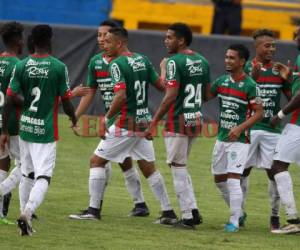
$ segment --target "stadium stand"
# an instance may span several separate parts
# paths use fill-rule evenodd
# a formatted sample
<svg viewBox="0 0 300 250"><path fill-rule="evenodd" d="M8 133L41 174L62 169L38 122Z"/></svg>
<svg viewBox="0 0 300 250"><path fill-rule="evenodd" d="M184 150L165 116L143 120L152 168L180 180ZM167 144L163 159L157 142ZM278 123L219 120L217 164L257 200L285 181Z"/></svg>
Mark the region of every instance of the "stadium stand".
<svg viewBox="0 0 300 250"><path fill-rule="evenodd" d="M7 0L0 0L0 19L5 20L15 20L35 22L55 23L62 24L92 25L97 26L102 21L108 19L111 9L112 0L74 0L70 1L66 0L45 0L41 1L37 0L17 0L13 1Z"/></svg>
<svg viewBox="0 0 300 250"><path fill-rule="evenodd" d="M125 5L123 0L115 0L113 5L112 18L122 21L127 29L141 29L164 30L170 24L179 20L188 24L192 27L193 31L203 34L210 34L212 21L213 9L211 1L207 0L167 0L163 1L155 0L127 0ZM249 36L256 29L261 28L262 24L267 28L273 30L279 39L290 40L293 38L293 32L296 25L295 20L299 20L300 3L293 0L286 2L278 1L244 0L242 31L242 35Z"/></svg>

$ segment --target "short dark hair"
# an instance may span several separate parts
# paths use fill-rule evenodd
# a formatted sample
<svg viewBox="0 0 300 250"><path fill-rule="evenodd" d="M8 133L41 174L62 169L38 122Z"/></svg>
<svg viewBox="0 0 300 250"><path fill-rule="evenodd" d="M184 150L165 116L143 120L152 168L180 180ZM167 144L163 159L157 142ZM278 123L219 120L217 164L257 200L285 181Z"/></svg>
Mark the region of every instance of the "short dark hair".
<svg viewBox="0 0 300 250"><path fill-rule="evenodd" d="M33 44L38 47L41 48L51 47L51 40L53 33L52 34L52 29L49 25L43 24L41 25L37 25L32 29L31 33Z"/></svg>
<svg viewBox="0 0 300 250"><path fill-rule="evenodd" d="M4 24L3 25L0 30L0 33L2 37L3 43L7 46L14 44L18 41L16 40L21 40L24 28L23 25L17 22L8 22Z"/></svg>
<svg viewBox="0 0 300 250"><path fill-rule="evenodd" d="M242 44L233 44L228 47L228 50L232 50L237 51L239 56L241 59L245 59L245 61L248 61L250 54L250 53L247 47L246 47Z"/></svg>
<svg viewBox="0 0 300 250"><path fill-rule="evenodd" d="M102 22L101 22L99 26L108 26L112 28L115 27L119 27L119 26L115 21L111 20L106 20Z"/></svg>
<svg viewBox="0 0 300 250"><path fill-rule="evenodd" d="M253 36L252 36L254 40L255 40L260 37L265 36L272 37L270 38L275 38L275 35L273 31L268 29L258 29L253 32Z"/></svg>
<svg viewBox="0 0 300 250"><path fill-rule="evenodd" d="M109 33L110 33L121 38L125 40L128 40L128 32L125 28L121 27L114 27L110 29L109 28Z"/></svg>
<svg viewBox="0 0 300 250"><path fill-rule="evenodd" d="M168 29L174 31L177 38L184 38L186 45L188 46L192 43L193 35L192 31L189 26L183 23L174 23L168 27Z"/></svg>

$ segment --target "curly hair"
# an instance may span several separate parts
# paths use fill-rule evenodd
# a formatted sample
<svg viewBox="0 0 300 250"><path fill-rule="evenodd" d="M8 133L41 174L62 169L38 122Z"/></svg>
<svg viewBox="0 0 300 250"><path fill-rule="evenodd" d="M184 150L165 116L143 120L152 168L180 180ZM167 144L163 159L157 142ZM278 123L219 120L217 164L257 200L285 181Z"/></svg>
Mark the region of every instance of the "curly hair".
<svg viewBox="0 0 300 250"><path fill-rule="evenodd" d="M255 30L252 36L254 40L255 40L260 37L265 36L272 37L270 38L275 38L275 35L273 31L268 29L257 29L259 30Z"/></svg>
<svg viewBox="0 0 300 250"><path fill-rule="evenodd" d="M19 40L23 39L22 38L23 33L24 29L23 25L19 23L14 21L15 22L8 22L2 25L1 30L0 28L0 33L2 37L3 42L6 46L14 44Z"/></svg>

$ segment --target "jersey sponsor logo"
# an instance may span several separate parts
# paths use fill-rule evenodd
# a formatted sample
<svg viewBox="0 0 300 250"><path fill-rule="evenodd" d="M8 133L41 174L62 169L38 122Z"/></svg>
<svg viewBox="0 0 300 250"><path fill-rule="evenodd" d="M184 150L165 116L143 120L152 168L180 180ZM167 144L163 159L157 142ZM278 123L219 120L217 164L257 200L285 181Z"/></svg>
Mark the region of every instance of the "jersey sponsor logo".
<svg viewBox="0 0 300 250"><path fill-rule="evenodd" d="M101 64L99 65L103 64L103 61L101 60L97 60L96 59L95 64Z"/></svg>
<svg viewBox="0 0 300 250"><path fill-rule="evenodd" d="M228 109L226 110L220 114L221 118L226 119L235 120L239 120L240 118L238 114L235 111Z"/></svg>
<svg viewBox="0 0 300 250"><path fill-rule="evenodd" d="M27 62L25 66L33 66L44 65L48 65L52 64L48 61L37 61L30 58Z"/></svg>
<svg viewBox="0 0 300 250"><path fill-rule="evenodd" d="M0 75L1 77L4 76L5 71L5 67L0 67Z"/></svg>
<svg viewBox="0 0 300 250"><path fill-rule="evenodd" d="M8 61L4 60L0 60L0 64L9 65L11 63Z"/></svg>
<svg viewBox="0 0 300 250"><path fill-rule="evenodd" d="M45 124L44 119L40 119L27 116L23 115L21 117L21 122L29 123L30 124L35 125L39 125L44 126Z"/></svg>
<svg viewBox="0 0 300 250"><path fill-rule="evenodd" d="M120 70L117 64L115 63L113 64L112 64L111 68L111 72L113 77L116 82L120 81L121 75Z"/></svg>
<svg viewBox="0 0 300 250"><path fill-rule="evenodd" d="M45 67L46 68L35 67L37 66L33 66L29 67L26 71L28 72L30 78L48 78L49 72L49 68Z"/></svg>
<svg viewBox="0 0 300 250"><path fill-rule="evenodd" d="M170 60L167 65L167 73L168 79L173 79L175 77L176 71L176 65L174 60Z"/></svg>
<svg viewBox="0 0 300 250"><path fill-rule="evenodd" d="M144 61L143 62L143 57L139 56L137 58L133 58L129 57L127 58L128 62L128 63L132 68L134 72L144 70L146 70L146 65Z"/></svg>
<svg viewBox="0 0 300 250"><path fill-rule="evenodd" d="M190 74L190 76L198 75L202 75L203 73L203 67L202 69L201 64L202 60L192 60L188 58L187 58L186 62L186 66L188 66L188 70Z"/></svg>

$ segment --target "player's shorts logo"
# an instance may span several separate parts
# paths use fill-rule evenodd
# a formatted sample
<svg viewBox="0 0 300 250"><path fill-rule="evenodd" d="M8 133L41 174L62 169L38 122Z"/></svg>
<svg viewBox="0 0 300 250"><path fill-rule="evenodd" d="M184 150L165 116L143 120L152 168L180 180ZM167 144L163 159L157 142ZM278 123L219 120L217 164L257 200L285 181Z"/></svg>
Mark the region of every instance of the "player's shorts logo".
<svg viewBox="0 0 300 250"><path fill-rule="evenodd" d="M233 159L233 161L237 158L237 154L234 150L233 152L230 152L230 157L232 161Z"/></svg>

